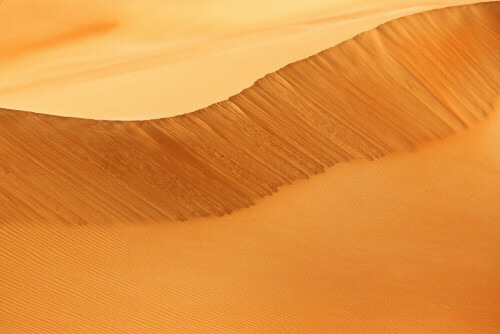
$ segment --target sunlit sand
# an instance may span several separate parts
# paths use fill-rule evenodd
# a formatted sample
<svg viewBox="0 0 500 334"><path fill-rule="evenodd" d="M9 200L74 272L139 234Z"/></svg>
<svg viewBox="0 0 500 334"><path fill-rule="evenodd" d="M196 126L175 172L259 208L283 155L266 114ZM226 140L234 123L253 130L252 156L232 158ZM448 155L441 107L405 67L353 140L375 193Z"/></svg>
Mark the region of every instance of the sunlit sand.
<svg viewBox="0 0 500 334"><path fill-rule="evenodd" d="M290 63L308 57L389 20L425 10L471 2L460 0L453 1L395 0L381 2L372 0L256 1L157 1L109 0L105 1L21 0L5 0L0 9L0 107L58 115L100 119L147 119L171 116L194 111L225 99L252 85L257 79Z"/></svg>
<svg viewBox="0 0 500 334"><path fill-rule="evenodd" d="M223 1L204 7L155 3L111 2L81 2L66 22L43 26L28 39L15 40L26 28L21 24L1 38L0 69L13 78L12 83L0 76L0 100L27 111L0 109L0 333L500 333L500 72L500 2L441 9L400 18L335 45L386 18L445 4L387 2L387 8L364 1L363 6L317 1L303 8L293 1L285 10L275 2L226 8L233 15L242 11L248 16L222 24ZM160 29L163 15L186 22L183 16L199 8L200 22ZM0 3L0 28L6 26L3 9L16 12L28 1ZM138 119L183 114L156 120L116 121L60 117L43 113L101 119ZM158 48L165 37L182 36L165 53ZM50 35L68 22L72 28L62 35ZM332 19L331 8L346 10ZM226 36L225 26L233 27L234 36ZM64 17L64 10L45 14ZM64 2L46 1L61 9ZM138 15L156 9L158 15ZM197 93L186 99L190 86ZM248 71L238 70L248 60Z"/></svg>

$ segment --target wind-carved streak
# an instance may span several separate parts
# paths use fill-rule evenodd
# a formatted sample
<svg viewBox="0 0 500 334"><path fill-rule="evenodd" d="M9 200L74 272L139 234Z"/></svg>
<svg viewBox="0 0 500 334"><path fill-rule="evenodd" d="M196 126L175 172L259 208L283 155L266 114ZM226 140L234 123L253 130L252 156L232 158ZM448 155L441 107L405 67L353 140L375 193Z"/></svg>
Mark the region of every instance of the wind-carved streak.
<svg viewBox="0 0 500 334"><path fill-rule="evenodd" d="M182 220L194 217L226 214L254 204L257 199L275 193L279 187L324 171L327 167L357 159L375 159L394 152L409 150L422 143L446 137L487 117L498 95L500 86L500 3L491 3L450 8L415 15L390 22L312 57L289 65L259 80L251 87L225 101L192 113L165 119L129 122L85 120L6 110L0 110L0 222L38 221L83 223Z"/></svg>

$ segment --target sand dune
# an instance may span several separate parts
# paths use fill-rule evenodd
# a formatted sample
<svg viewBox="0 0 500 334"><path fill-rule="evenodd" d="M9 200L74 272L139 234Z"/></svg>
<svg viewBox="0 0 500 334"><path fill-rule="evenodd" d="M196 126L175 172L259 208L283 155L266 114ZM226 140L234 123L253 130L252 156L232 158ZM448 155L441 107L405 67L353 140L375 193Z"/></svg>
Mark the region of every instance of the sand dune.
<svg viewBox="0 0 500 334"><path fill-rule="evenodd" d="M331 47L361 32L398 17L435 8L472 2L464 0L387 0L382 2L373 0L340 0L236 1L221 0L213 1L152 0L146 1L122 0L92 1L40 0L5 0L0 7L0 107L59 115L98 119L122 120L159 118L181 114L206 107L213 103L222 101L248 87L261 77L286 65Z"/></svg>
<svg viewBox="0 0 500 334"><path fill-rule="evenodd" d="M390 156L376 161L360 161L339 165L320 175L284 188L251 208L223 217L197 219L179 223L111 223L107 220L96 220L86 225L32 222L0 224L0 296L0 331L7 333L322 333L497 333L500 329L499 281L500 267L500 237L498 200L500 196L500 112L499 108L487 122L452 137L426 145L414 151Z"/></svg>
<svg viewBox="0 0 500 334"><path fill-rule="evenodd" d="M500 155L500 2L430 11L393 21L309 58L290 65L257 81L253 86L227 100L189 114L151 121L116 122L61 117L2 109L0 115L0 332L15 333L495 333L500 331L499 281L500 271Z"/></svg>
<svg viewBox="0 0 500 334"><path fill-rule="evenodd" d="M259 80L251 87L225 101L186 115L153 121L111 122L65 118L5 110L0 111L0 161L3 171L1 206L8 208L0 213L2 221L48 220L66 222L180 220L200 216L221 215L253 204L258 198L275 193L278 187L323 171L334 164L359 159L371 160L400 150L410 150L422 143L443 138L486 118L500 90L500 41L498 27L499 5L494 3L419 14L389 23L305 60L292 64Z"/></svg>

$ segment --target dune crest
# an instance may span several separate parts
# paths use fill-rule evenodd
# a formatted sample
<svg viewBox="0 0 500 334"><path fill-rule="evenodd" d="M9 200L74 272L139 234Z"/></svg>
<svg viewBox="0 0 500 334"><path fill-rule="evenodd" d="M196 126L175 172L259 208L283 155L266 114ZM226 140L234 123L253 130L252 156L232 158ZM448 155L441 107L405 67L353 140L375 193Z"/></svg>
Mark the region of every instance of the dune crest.
<svg viewBox="0 0 500 334"><path fill-rule="evenodd" d="M302 61L290 65L257 81L255 85L228 100L186 115L149 121L119 122L75 119L6 110L0 111L0 170L2 174L0 205L7 209L0 212L1 221L56 221L81 223L99 221L146 221L183 220L194 217L228 214L237 209L250 206L259 198L276 192L278 187L323 172L326 167L357 159L374 159L396 151L409 150L425 142L443 138L486 118L500 90L500 6L498 2L436 10L396 20Z"/></svg>

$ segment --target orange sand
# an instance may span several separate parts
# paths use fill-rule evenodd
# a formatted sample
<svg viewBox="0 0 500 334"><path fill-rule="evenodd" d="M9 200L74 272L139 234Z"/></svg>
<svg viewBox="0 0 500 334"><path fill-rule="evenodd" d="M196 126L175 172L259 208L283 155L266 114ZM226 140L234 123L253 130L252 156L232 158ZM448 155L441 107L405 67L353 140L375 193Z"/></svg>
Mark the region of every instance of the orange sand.
<svg viewBox="0 0 500 334"><path fill-rule="evenodd" d="M290 65L257 81L253 86L227 100L198 111L176 117L151 121L119 122L67 118L0 109L0 164L4 170L2 188L0 219L7 221L87 222L106 220L115 222L167 220L226 214L251 205L263 196L272 195L279 187L321 172L335 164L363 159L370 160L404 150L409 150L429 141L441 139L485 119L492 109L500 88L500 7L494 3L428 12L390 22L307 59Z"/></svg>
<svg viewBox="0 0 500 334"><path fill-rule="evenodd" d="M0 333L353 333L496 333L500 331L500 277L500 110L489 120L470 130L411 152L387 157L373 162L363 161L338 165L325 173L284 188L251 208L220 218L209 218L173 223L132 223L114 224L99 220L84 226L68 224L0 224L0 320Z"/></svg>
<svg viewBox="0 0 500 334"><path fill-rule="evenodd" d="M218 104L190 114L158 121L112 122L66 118L0 109L0 333L458 333L500 333L500 165L499 36L500 2L435 11L398 20L264 78L244 92ZM273 188L287 183L271 196ZM211 217L195 218L203 212Z"/></svg>

